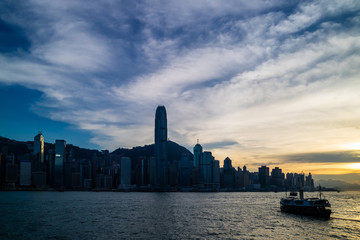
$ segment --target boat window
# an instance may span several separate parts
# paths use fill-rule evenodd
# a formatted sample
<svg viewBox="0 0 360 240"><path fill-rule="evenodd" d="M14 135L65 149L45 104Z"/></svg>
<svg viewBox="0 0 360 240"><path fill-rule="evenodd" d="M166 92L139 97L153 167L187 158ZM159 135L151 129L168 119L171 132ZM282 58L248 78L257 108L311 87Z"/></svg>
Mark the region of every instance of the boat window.
<svg viewBox="0 0 360 240"><path fill-rule="evenodd" d="M326 204L327 201L325 200L319 200L315 201L315 204L317 205L321 205Z"/></svg>

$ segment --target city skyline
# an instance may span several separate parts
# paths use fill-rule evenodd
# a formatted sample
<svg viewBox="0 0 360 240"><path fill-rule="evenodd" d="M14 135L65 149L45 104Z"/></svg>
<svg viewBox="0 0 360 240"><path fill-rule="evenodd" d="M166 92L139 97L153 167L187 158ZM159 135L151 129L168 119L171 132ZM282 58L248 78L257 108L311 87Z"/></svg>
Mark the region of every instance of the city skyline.
<svg viewBox="0 0 360 240"><path fill-rule="evenodd" d="M265 165L258 168L258 172L249 171L246 166L234 168L231 158L225 158L222 169L210 151L203 151L202 147L198 142L194 147L194 159L191 152L179 145L166 141L166 111L164 106L158 106L155 116L155 144L146 146L133 148L139 155L129 152L115 151L111 153L107 150L99 151L80 148L71 144L67 148L65 140L56 140L54 145L47 143L45 148L44 138L40 132L34 137L34 141L20 142L9 139L1 138L0 147L0 189L11 190L76 190L148 191L194 191L207 192L230 191L283 191L301 189L309 191L315 191L315 183L310 172L307 176L303 173L283 173L281 168L277 167L273 168L270 175L270 168ZM341 183L340 189L358 189L359 185L352 185ZM144 149L152 148L149 153ZM334 191L333 185L329 190ZM45 157L43 162L41 156ZM319 181L324 183L324 179Z"/></svg>
<svg viewBox="0 0 360 240"><path fill-rule="evenodd" d="M22 3L5 1L0 4L0 28L2 37L0 41L0 108L2 112L0 135L19 140L32 139L40 129L51 143L60 138L82 147L113 150L119 147L141 146L153 142L153 112L157 105L166 105L168 117L168 137L191 150L197 140L219 160L231 157L235 166L281 165L285 171L296 165L296 171L310 171L315 174L347 178L349 182L360 182L360 131L358 125L360 119L359 44L359 15L360 3L356 1L267 1L189 2L126 2L98 2L85 5L81 2L33 1Z"/></svg>

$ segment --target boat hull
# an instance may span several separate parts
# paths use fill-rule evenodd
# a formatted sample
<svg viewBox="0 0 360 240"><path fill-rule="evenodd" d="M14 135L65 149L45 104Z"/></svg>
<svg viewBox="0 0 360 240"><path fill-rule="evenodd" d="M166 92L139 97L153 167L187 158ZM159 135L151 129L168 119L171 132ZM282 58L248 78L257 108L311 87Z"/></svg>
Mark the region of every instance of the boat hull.
<svg viewBox="0 0 360 240"><path fill-rule="evenodd" d="M287 205L281 204L281 211L291 213L302 215L317 217L329 219L330 217L331 211L332 210L321 207L309 206L301 206Z"/></svg>

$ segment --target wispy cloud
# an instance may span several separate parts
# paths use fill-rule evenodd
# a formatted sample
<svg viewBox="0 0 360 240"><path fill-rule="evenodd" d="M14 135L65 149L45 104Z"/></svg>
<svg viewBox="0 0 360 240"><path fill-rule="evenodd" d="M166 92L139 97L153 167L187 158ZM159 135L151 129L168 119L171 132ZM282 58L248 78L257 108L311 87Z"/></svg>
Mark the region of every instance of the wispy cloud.
<svg viewBox="0 0 360 240"><path fill-rule="evenodd" d="M334 152L312 153L308 153L298 154L286 155L279 158L282 158L285 162L312 163L338 163L359 162L360 160L360 151L354 151L338 151Z"/></svg>

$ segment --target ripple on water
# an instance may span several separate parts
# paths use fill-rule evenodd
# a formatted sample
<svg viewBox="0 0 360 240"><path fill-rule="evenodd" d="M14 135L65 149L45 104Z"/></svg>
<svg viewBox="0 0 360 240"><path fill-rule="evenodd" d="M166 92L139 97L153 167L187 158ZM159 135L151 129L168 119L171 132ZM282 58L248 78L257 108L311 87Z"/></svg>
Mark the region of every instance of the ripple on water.
<svg viewBox="0 0 360 240"><path fill-rule="evenodd" d="M1 217L0 222L0 239L62 239L149 238L239 238L243 239L292 238L324 239L331 238L346 238L353 239L360 238L359 227L360 218L358 218L359 209L358 205L360 194L356 192L328 193L327 197L332 204L334 213L332 219L326 221L313 218L282 213L279 209L279 200L284 193L165 193L113 193L67 192L61 193L53 192L32 193L24 192L0 192Z"/></svg>

